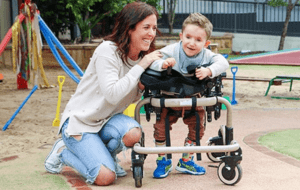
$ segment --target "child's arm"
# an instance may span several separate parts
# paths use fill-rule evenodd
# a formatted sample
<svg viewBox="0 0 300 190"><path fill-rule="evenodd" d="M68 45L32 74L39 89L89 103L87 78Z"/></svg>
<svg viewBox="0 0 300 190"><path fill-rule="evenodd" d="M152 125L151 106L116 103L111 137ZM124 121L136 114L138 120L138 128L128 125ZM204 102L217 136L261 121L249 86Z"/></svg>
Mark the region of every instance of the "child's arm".
<svg viewBox="0 0 300 190"><path fill-rule="evenodd" d="M176 62L175 59L173 57L175 56L173 54L176 44L171 44L159 50L158 51L164 56L160 59L155 61L151 64L149 68L153 70L160 71L162 71L168 68L168 66L174 66ZM174 59L175 60L171 60L173 59Z"/></svg>
<svg viewBox="0 0 300 190"><path fill-rule="evenodd" d="M212 73L210 69L208 68L198 68L200 69L196 69L195 74L196 77L200 80L202 80L207 77L211 77L212 75Z"/></svg>
<svg viewBox="0 0 300 190"><path fill-rule="evenodd" d="M176 60L173 58L168 58L165 60L164 61L162 65L162 69L167 69L168 67L172 67L176 64Z"/></svg>
<svg viewBox="0 0 300 190"><path fill-rule="evenodd" d="M196 77L200 79L201 80L205 78L206 77L214 78L215 77L226 71L229 67L229 63L228 62L224 57L224 56L220 54L216 54L210 51L211 50L206 50L205 54L205 58L204 58L206 63L212 63L211 65L205 68L203 67L199 69L196 70Z"/></svg>

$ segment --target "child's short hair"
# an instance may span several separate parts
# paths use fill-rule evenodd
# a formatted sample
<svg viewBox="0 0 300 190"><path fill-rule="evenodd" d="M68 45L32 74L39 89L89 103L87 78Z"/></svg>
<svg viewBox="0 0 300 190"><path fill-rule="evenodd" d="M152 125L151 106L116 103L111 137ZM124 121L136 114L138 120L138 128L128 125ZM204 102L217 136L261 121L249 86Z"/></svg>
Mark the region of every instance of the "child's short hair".
<svg viewBox="0 0 300 190"><path fill-rule="evenodd" d="M198 26L202 28L206 31L207 36L207 40L211 37L212 29L213 31L213 26L211 22L210 22L208 18L203 15L199 13L191 13L184 21L182 27L182 32L183 32L185 28L188 24L192 24Z"/></svg>

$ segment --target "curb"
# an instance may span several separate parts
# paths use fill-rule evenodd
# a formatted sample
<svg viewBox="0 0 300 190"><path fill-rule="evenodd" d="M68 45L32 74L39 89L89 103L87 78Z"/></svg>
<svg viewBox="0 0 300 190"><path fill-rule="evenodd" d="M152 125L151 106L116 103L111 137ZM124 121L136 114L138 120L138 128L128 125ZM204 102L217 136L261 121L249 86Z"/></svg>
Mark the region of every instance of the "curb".
<svg viewBox="0 0 300 190"><path fill-rule="evenodd" d="M92 188L88 187L88 186L83 178L84 177L82 177L70 167L66 166L65 166L61 174L67 179L67 181L71 186L76 188L76 190L92 190Z"/></svg>
<svg viewBox="0 0 300 190"><path fill-rule="evenodd" d="M259 144L258 141L259 137L260 137L269 133L274 132L283 131L282 129L280 130L274 130L257 132L247 135L243 140L245 144L246 144L250 147L262 153L275 158L291 165L296 167L300 168L300 161L292 157L276 152L264 146ZM283 129L286 130L288 129Z"/></svg>

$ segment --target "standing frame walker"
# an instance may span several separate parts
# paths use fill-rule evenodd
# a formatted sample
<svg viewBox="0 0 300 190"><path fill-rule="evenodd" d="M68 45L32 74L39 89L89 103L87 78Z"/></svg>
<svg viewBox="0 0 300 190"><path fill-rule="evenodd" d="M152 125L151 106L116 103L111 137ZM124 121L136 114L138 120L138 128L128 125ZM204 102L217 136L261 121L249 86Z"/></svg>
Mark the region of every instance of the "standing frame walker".
<svg viewBox="0 0 300 190"><path fill-rule="evenodd" d="M226 125L221 125L217 136L209 138L207 146L200 146L199 129L201 123L197 122L198 126L196 134L196 146L186 147L171 147L170 140L169 129L166 124L166 141L167 147L145 147L145 135L142 131L142 137L139 143L136 143L133 147L131 158L132 160L132 169L136 187L142 187L143 169L144 161L148 154L156 154L163 153L168 154L168 159L171 158L171 153L188 153L193 152L197 154L197 160L201 160L201 153L205 153L212 162L220 162L217 171L218 177L225 185L233 185L239 182L242 176L242 169L240 165L242 158L242 151L239 145L233 138L232 113L232 108L229 101L222 97L221 89L222 85L222 78L227 74L223 74L212 79L207 79L199 82L199 79L196 84L191 83L186 86L179 86L180 90L172 88L173 92L180 92L179 96L174 98L165 98L160 96L160 88L164 88L163 85L157 83L153 86L146 86L143 100L142 100L136 105L134 119L140 123L140 109L144 106L146 113L146 118L148 122L150 119L150 112L156 112L156 119L160 116L157 112L162 107L191 107L192 109L198 106L205 106L206 108L207 119L210 123L212 117L211 115L214 111L214 118L217 119L221 116L220 111L223 103L227 109ZM200 91L202 98L182 98L188 94L186 93L180 93L185 89L190 90L190 94L196 91L191 89L197 85L201 87L195 90ZM151 70L147 69L140 79L143 83L143 75L149 80L148 76L152 77L157 74ZM169 75L173 75L171 78L178 76L176 72L172 69L172 73L166 71L167 74L162 73L158 78L163 77L164 81Z"/></svg>

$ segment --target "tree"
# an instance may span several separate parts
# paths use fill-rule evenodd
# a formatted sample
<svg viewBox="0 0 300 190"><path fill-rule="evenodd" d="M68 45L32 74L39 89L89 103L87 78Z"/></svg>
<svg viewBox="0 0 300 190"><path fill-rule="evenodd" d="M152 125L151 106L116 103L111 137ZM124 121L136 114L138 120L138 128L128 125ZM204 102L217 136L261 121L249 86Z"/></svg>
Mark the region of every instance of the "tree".
<svg viewBox="0 0 300 190"><path fill-rule="evenodd" d="M136 0L139 1L146 2L146 3L151 5L155 7L159 13L162 9L161 5L160 7L160 1L162 0Z"/></svg>
<svg viewBox="0 0 300 190"><path fill-rule="evenodd" d="M74 20L71 13L70 12L66 7L67 3L63 0L50 0L52 1L46 0L36 0L32 2L35 2L37 6L41 16L43 19L47 24L53 33L54 33L57 37L59 32L63 33L67 32L66 31L70 26Z"/></svg>
<svg viewBox="0 0 300 190"><path fill-rule="evenodd" d="M101 20L106 17L112 17L116 15L116 13L120 12L125 5L136 0L70 0L35 0L42 17L50 28L55 34L57 37L59 32L65 33L69 27L71 34L73 30L72 26L76 24L78 25L80 30L81 36L81 42L89 42L91 38L91 29ZM159 4L160 0L139 0L149 4L156 7L159 11L161 8Z"/></svg>
<svg viewBox="0 0 300 190"><path fill-rule="evenodd" d="M67 3L66 8L70 9L74 15L76 23L78 24L80 30L81 36L81 42L89 42L91 38L91 29L101 20L106 16L111 16L117 13L128 3L130 3L134 1L135 0L112 0L108 1L104 0L65 0ZM100 2L103 6L98 6L97 10L95 4Z"/></svg>
<svg viewBox="0 0 300 190"><path fill-rule="evenodd" d="M291 17L291 13L294 8L299 1L297 0L288 0L288 3L283 0L269 0L268 3L268 5L275 7L280 6L285 6L287 7L286 12L286 18L283 27L281 36L278 50L283 50L284 46L284 43L288 28L289 21Z"/></svg>
<svg viewBox="0 0 300 190"><path fill-rule="evenodd" d="M167 0L168 15L169 29L169 33L173 33L173 27L175 16L175 7L176 9L177 0Z"/></svg>
<svg viewBox="0 0 300 190"><path fill-rule="evenodd" d="M101 23L101 31L99 31L99 35L100 33L102 36L107 35L112 32L112 28L109 26L112 26L114 24L114 20L116 15L116 13L112 13L114 14L110 14L105 17L100 21ZM92 7L93 11L94 9L99 11L102 12L107 12L107 10L111 10L114 9L114 5L111 3L106 3L102 2L100 3L94 3L96 4ZM155 7L159 13L162 8L160 5L160 1L162 0L134 0L144 2L151 5ZM120 8L119 12L121 10ZM99 10L100 9L102 10Z"/></svg>

